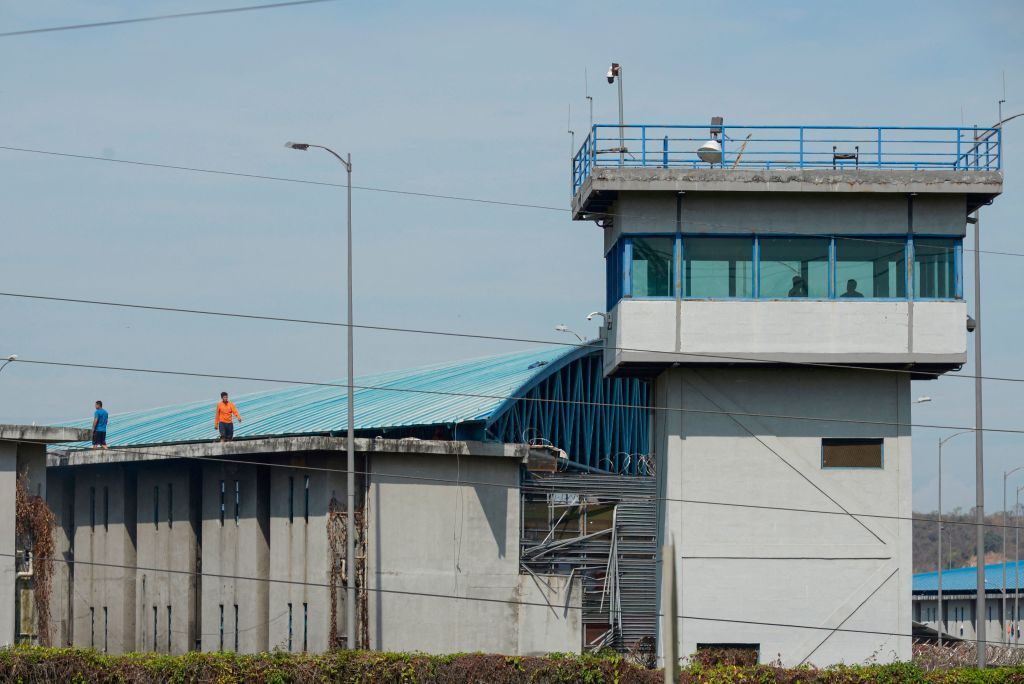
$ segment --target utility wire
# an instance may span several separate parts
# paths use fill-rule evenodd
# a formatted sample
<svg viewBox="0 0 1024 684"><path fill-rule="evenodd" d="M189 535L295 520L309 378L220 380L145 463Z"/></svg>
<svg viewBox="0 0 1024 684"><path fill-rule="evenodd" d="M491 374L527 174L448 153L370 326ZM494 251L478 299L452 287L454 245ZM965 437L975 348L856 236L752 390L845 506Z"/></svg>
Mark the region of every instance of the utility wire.
<svg viewBox="0 0 1024 684"><path fill-rule="evenodd" d="M752 355L737 356L726 354L706 352L687 352L613 346L605 344L595 348L618 351L637 352L664 355L666 363L691 358L700 358L725 361L760 362L776 365L895 373L903 375L975 379L979 376L958 373L951 373L823 362L782 360ZM8 292L0 292L0 297L5 297L65 303L70 303L187 314L345 328L349 324L336 321L294 318L142 304ZM362 324L352 324L355 329L415 334L568 347L585 346L589 343L550 340L535 338L513 337L449 331ZM982 381L1024 382L1024 378L993 376L981 376Z"/></svg>
<svg viewBox="0 0 1024 684"><path fill-rule="evenodd" d="M982 523L941 518L805 508L687 498L630 496L614 499L614 503L651 503L664 502L746 509L903 521L992 528L1006 530L1024 530L1024 526L993 522ZM149 451L144 447L112 447L106 451L146 457L154 460L163 459L193 460L198 462L270 467L290 470L347 474L348 469L246 460L214 456L191 456L173 453L174 447L179 445L168 444L148 447ZM378 476L394 479L478 487L493 487L505 490L513 487L507 483L446 478L368 470L354 470L353 474L365 476ZM85 448L63 449L58 447L50 453L65 454L97 454L96 450ZM48 445L49 443L18 439L19 444ZM69 465L64 467L80 467L102 463ZM608 476L630 477L609 471ZM236 440L234 444L244 444L246 440Z"/></svg>
<svg viewBox="0 0 1024 684"><path fill-rule="evenodd" d="M5 32L0 33L0 38L54 32L105 27L120 25L167 20L234 13L331 2L336 0L292 0L267 4L208 10L117 20L76 24Z"/></svg>
<svg viewBox="0 0 1024 684"><path fill-rule="evenodd" d="M245 576L133 565L52 557L37 557L36 561L43 561L138 571L184 575L195 577L281 584L329 589L331 584L298 580ZM704 621L767 627L771 627L883 636L914 637L913 633L907 633L792 623L750 620L681 614L674 616L676 620ZM553 605L546 603L474 596L464 596L431 592L391 589L362 586L358 590L374 593L456 600L551 609ZM643 611L630 614L661 618L663 613ZM586 607L562 604L560 609L583 611ZM2 557L18 557L15 553L0 553ZM987 640L984 642L1010 646L999 641ZM968 638L962 641L976 641Z"/></svg>
<svg viewBox="0 0 1024 684"><path fill-rule="evenodd" d="M296 385L347 388L347 383L316 382L273 378L155 369L20 358L15 362L48 366L201 378L221 379ZM781 414L731 411L659 406L647 406L647 410L708 415L736 416L829 423L934 429L976 431L973 427L920 423L910 423L834 417L804 416ZM397 387L353 384L354 389L453 397L506 400L508 396L487 394ZM516 398L524 401L581 406L634 409L639 407L628 404L524 396ZM1007 434L1024 434L1024 429L1012 428L981 428L980 431Z"/></svg>
<svg viewBox="0 0 1024 684"><path fill-rule="evenodd" d="M340 183L229 171L105 157L1 145L1 150L148 167L262 180L344 188L346 184ZM378 187L353 185L352 189L367 191L410 196L504 206L570 213L571 209L563 207L488 199L465 196L430 193ZM903 242L874 238L829 234L806 234L801 237L815 237L903 246ZM699 226L738 229L753 236L753 231L747 226L699 221ZM989 250L979 250L984 254L1024 257L1024 253ZM588 216L598 216L603 219L625 216L614 212L588 212ZM662 216L630 215L631 219L662 219ZM974 249L962 248L968 253Z"/></svg>

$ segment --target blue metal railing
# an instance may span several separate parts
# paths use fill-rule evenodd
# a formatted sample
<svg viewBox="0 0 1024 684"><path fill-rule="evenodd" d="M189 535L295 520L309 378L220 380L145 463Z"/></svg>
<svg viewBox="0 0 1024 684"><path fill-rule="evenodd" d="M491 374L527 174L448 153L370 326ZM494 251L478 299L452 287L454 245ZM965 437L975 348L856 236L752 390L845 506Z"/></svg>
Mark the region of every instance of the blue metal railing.
<svg viewBox="0 0 1024 684"><path fill-rule="evenodd" d="M577 192L596 166L761 169L810 168L917 170L996 171L1001 169L1001 128L954 127L744 126L723 125L715 137L721 146L721 156L713 164L700 158L697 151L711 136L709 125L633 125L595 124L572 161L573 192Z"/></svg>

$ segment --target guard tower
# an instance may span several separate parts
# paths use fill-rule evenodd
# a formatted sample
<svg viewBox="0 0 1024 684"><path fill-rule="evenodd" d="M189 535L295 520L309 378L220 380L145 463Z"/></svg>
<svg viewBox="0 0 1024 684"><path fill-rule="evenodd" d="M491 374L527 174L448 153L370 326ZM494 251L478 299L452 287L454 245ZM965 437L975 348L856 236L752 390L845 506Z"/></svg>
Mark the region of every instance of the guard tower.
<svg viewBox="0 0 1024 684"><path fill-rule="evenodd" d="M603 229L607 276L604 372L654 379L652 442L660 490L660 541L675 544L678 653L684 657L705 646L728 645L758 650L761 663L780 658L787 665L910 659L911 630L911 379L936 377L966 362L968 313L963 297L962 244L969 215L1001 193L1000 129L878 127L732 126L717 118L709 125L595 125L573 161L573 218L594 221Z"/></svg>

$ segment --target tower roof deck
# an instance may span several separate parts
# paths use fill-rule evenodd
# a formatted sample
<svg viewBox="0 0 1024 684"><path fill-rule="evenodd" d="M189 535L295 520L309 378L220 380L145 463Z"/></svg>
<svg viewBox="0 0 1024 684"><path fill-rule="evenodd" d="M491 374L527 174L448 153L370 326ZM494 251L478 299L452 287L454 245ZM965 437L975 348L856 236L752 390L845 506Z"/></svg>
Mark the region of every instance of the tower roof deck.
<svg viewBox="0 0 1024 684"><path fill-rule="evenodd" d="M1002 192L1001 128L866 126L775 126L699 125L595 124L572 161L573 212L576 219L600 218L621 191L706 192L843 192L965 194L971 211Z"/></svg>

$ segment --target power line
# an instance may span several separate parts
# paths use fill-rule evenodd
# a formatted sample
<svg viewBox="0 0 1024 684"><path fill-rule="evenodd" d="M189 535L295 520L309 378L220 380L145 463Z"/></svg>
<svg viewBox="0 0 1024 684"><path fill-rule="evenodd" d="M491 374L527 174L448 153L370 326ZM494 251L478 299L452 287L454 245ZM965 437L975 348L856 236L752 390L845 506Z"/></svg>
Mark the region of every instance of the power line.
<svg viewBox="0 0 1024 684"><path fill-rule="evenodd" d="M143 17L138 18L55 26L42 28L12 31L0 33L0 38L54 32L105 27L120 25L176 19L244 12L312 4L336 1L334 0L291 0L275 3L209 10Z"/></svg>
<svg viewBox="0 0 1024 684"><path fill-rule="evenodd" d="M348 186L341 183L256 174L122 159L1 145L0 150L140 166L279 182L283 182L343 188ZM370 186L352 185L352 189L409 196L542 210L571 214L571 209L563 207L488 199L465 196L440 194ZM806 234L801 237L835 238L841 240L904 246L903 242L858 236L827 234ZM754 236L753 231L747 227L730 224L699 221L700 226L709 227L740 229ZM984 254L1024 257L1024 253L990 250L979 250ZM588 212L592 216L599 216L603 219L624 216L614 212ZM629 215L633 219L659 219L663 216ZM962 248L967 252L975 251L969 248Z"/></svg>
<svg viewBox="0 0 1024 684"><path fill-rule="evenodd" d="M138 571L184 575L195 577L281 584L329 589L331 585L327 583L297 580L247 576L135 565L52 557L36 557L37 562L51 562ZM882 636L915 637L909 633L802 624L680 614L674 616L676 620L708 621L755 626L772 627ZM374 593L456 600L551 609L553 605L546 603L475 596L466 596L428 592L361 586L358 590ZM662 613L655 611L637 611L630 614L662 618ZM566 604L561 604L560 609L583 611L586 607ZM17 558L17 553L0 553L0 556ZM991 643L1010 646L999 641L985 641ZM977 641L967 639L963 641Z"/></svg>
<svg viewBox="0 0 1024 684"><path fill-rule="evenodd" d="M286 379L143 368L34 359L19 359L15 362L39 365L176 376L313 386L347 388L348 384L340 383L292 380ZM975 431L973 427L918 423L910 423L833 417L801 416L782 414L711 410L678 407L648 406L648 410L671 412L807 421L830 423L912 428ZM506 400L508 396L487 394L355 384L355 389L454 397ZM517 399L534 402L610 408L638 408L631 405L617 403L521 396ZM1024 429L1010 428L982 428L981 432L990 432L1008 434L1024 434Z"/></svg>
<svg viewBox="0 0 1024 684"><path fill-rule="evenodd" d="M685 360L692 357L724 361L761 362L776 365L895 373L903 375L974 379L979 376L955 373L821 362L782 360L752 355L736 356L721 353L672 351L627 347L612 346L605 344L600 349L664 355L666 364L675 360ZM0 297L18 298L36 300L188 314L346 328L348 324L336 321L294 318L142 304L8 292L0 292ZM363 324L353 324L353 328L366 330L416 334L569 347L581 347L579 342L557 341L534 338L515 337L437 330ZM1008 382L1024 382L1024 378L992 376L981 376L981 380Z"/></svg>
<svg viewBox="0 0 1024 684"><path fill-rule="evenodd" d="M992 528L1006 530L1024 530L1024 526L993 522L987 523L928 517L794 507L673 497L632 497L614 498L615 503L651 503L664 502L746 509L889 520ZM161 449L172 449L176 444L150 446L151 452L138 447L111 447L108 451L140 456L187 460L208 463L224 463L236 465L263 466L290 470L347 474L347 469L236 459L214 456L192 456L170 453L157 453ZM507 490L513 487L506 483L447 478L367 470L353 470L354 475L377 476L415 481L478 487L493 487ZM70 453L96 454L93 449L62 449L58 447L56 453ZM47 443L18 439L19 443L39 445ZM100 463L71 465L65 467L82 467ZM630 477L610 472L608 476ZM233 443L243 443L248 440L238 440Z"/></svg>

